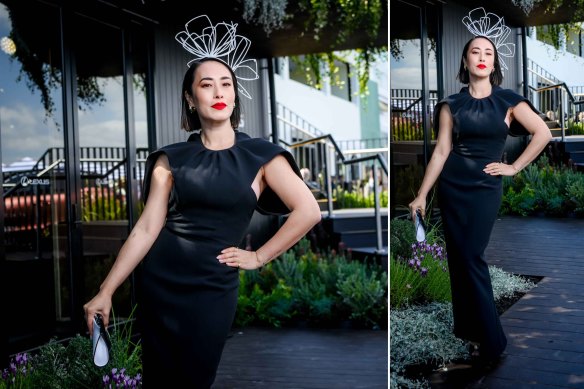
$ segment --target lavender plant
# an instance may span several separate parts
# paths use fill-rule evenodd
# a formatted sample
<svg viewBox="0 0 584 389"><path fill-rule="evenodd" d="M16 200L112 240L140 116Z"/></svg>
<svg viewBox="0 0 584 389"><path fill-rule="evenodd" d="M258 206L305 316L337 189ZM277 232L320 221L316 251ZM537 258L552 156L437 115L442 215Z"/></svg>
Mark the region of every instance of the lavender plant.
<svg viewBox="0 0 584 389"><path fill-rule="evenodd" d="M13 359L12 357L8 368L4 369L1 374L0 389L8 388L15 389L22 389L30 387L30 380L33 369L28 353L19 353Z"/></svg>

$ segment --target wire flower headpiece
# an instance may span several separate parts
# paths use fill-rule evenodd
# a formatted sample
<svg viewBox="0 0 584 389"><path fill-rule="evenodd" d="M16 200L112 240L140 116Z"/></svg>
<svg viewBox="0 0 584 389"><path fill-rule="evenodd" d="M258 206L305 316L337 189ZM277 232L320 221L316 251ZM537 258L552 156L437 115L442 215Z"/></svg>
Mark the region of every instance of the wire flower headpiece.
<svg viewBox="0 0 584 389"><path fill-rule="evenodd" d="M491 40L495 46L498 53L500 64L505 69L509 69L502 57L512 58L515 53L515 43L505 43L511 31L509 27L504 24L504 19L491 12L487 13L483 7L473 9L467 16L462 19L462 23L466 26L470 33L475 36L482 36Z"/></svg>
<svg viewBox="0 0 584 389"><path fill-rule="evenodd" d="M186 64L189 66L194 62L207 58L217 59L230 67L235 74L238 81L238 90L244 96L251 99L251 96L242 84L242 81L252 81L259 78L257 70L257 63L255 59L245 59L252 42L247 38L236 34L237 24L221 22L214 26L207 15L202 15L194 18L185 24L185 30L178 33L174 38L190 53L195 57ZM239 75L235 71L240 68L246 68L249 74L245 76Z"/></svg>

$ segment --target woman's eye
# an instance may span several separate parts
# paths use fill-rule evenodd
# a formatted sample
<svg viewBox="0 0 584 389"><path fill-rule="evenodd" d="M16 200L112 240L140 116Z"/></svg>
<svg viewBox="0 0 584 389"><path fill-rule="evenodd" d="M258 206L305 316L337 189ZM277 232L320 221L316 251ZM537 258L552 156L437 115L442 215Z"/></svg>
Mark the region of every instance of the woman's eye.
<svg viewBox="0 0 584 389"><path fill-rule="evenodd" d="M222 85L225 87L230 87L231 85L231 83L227 82Z"/></svg>
<svg viewBox="0 0 584 389"><path fill-rule="evenodd" d="M213 86L211 84L207 83L206 84L202 84L201 87L205 88Z"/></svg>

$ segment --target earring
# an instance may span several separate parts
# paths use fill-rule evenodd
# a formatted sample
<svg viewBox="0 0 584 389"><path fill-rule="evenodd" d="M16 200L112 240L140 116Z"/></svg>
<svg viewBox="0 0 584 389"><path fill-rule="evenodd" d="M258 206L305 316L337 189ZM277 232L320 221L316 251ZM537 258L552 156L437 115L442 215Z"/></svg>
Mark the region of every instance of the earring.
<svg viewBox="0 0 584 389"><path fill-rule="evenodd" d="M233 106L233 108L236 108L236 103L234 103Z"/></svg>
<svg viewBox="0 0 584 389"><path fill-rule="evenodd" d="M464 67L464 71L467 71L467 69L466 65L462 66Z"/></svg>
<svg viewBox="0 0 584 389"><path fill-rule="evenodd" d="M189 112L192 114L196 112L196 107L194 106L189 106Z"/></svg>

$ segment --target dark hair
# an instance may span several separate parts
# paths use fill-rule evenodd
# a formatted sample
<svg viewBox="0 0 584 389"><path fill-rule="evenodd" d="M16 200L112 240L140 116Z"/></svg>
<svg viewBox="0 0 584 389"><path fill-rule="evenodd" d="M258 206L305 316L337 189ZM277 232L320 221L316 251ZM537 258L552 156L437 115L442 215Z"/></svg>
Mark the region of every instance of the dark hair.
<svg viewBox="0 0 584 389"><path fill-rule="evenodd" d="M189 132L201 129L201 124L198 112L190 112L188 101L186 99L185 92L192 96L192 88L194 81L194 75L197 69L203 62L210 61L215 61L224 65L229 69L232 77L235 96L234 104L235 104L230 120L232 128L235 129L239 126L241 114L240 101L238 91L237 79L232 69L222 61L212 58L204 58L191 64L184 75L181 92L181 128L188 132Z"/></svg>
<svg viewBox="0 0 584 389"><path fill-rule="evenodd" d="M476 36L468 41L464 47L461 58L459 70L457 78L460 82L464 84L468 84L470 80L469 72L468 69L465 69L464 59L466 58L471 42L478 38L482 38L487 40L492 44L494 52L494 70L489 77L491 85L495 85L499 86L503 80L503 76L502 72L498 53L497 49L495 45L489 38L482 36Z"/></svg>

